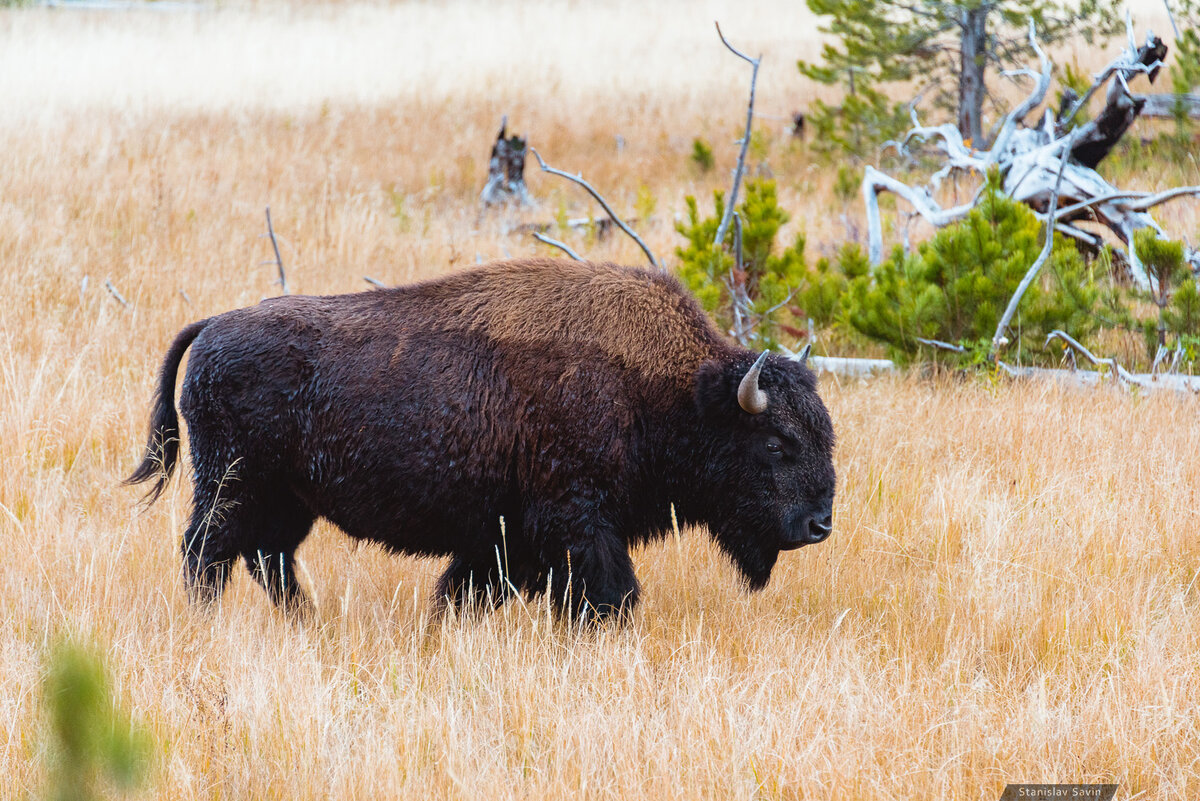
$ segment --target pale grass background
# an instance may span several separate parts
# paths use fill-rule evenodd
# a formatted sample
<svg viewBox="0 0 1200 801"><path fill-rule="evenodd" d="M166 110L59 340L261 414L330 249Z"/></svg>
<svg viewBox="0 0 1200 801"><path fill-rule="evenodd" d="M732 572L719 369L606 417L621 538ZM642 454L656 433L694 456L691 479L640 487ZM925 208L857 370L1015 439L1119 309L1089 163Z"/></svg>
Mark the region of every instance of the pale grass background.
<svg viewBox="0 0 1200 801"><path fill-rule="evenodd" d="M640 188L657 206L641 228L661 256L680 242L671 225L685 195L723 186L743 112L746 70L718 48L710 23L718 15L737 43L769 53L761 84L763 111L785 113L813 96L790 65L815 39L801 3L570 6L532 3L226 9L203 15L0 12L0 464L0 798L21 798L40 789L39 679L47 644L69 631L92 640L108 658L121 699L153 732L161 755L148 797L193 799L308 798L996 798L1006 781L1120 781L1122 799L1200 797L1199 430L1195 400L944 379L822 384L839 435L836 531L829 543L784 556L768 590L751 596L699 530L637 552L646 599L630 626L582 633L548 621L544 607L515 605L481 620L429 622L427 600L440 564L387 555L322 526L299 553L320 615L304 629L280 619L242 570L215 614L188 609L179 582L178 541L191 493L180 480L146 513L117 482L139 459L154 372L171 337L184 323L274 294L261 208L271 203L293 286L307 293L360 290L364 273L393 283L442 273L482 258L540 252L494 217L477 224L474 202L501 112L562 168L585 170L622 210L632 211ZM781 181L781 199L820 251L845 234L828 170L765 121L765 158ZM530 173L539 219L591 210L576 190ZM717 145L718 170L699 178L686 161L695 132ZM625 241L571 240L591 255L636 263L639 251ZM488 31L529 30L517 48L489 41ZM1195 206L1180 205L1171 224L1196 231ZM124 311L101 286L109 278L134 305Z"/></svg>

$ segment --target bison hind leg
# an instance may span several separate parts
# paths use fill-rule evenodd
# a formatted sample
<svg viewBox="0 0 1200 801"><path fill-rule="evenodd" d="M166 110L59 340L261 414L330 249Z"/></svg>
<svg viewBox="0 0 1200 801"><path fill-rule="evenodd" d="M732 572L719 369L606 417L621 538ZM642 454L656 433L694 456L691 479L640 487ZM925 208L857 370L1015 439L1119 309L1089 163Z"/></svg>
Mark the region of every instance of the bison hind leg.
<svg viewBox="0 0 1200 801"><path fill-rule="evenodd" d="M289 614L310 615L313 610L312 602L298 582L295 570L295 551L311 529L315 516L289 491L264 492L255 509L239 521L242 546L241 553L253 578L267 593L272 602Z"/></svg>
<svg viewBox="0 0 1200 801"><path fill-rule="evenodd" d="M308 596L298 583L294 566L295 562L294 553L274 552L255 550L254 554L245 554L246 563L253 577L266 592L273 603L290 615L308 616L313 613L313 604Z"/></svg>
<svg viewBox="0 0 1200 801"><path fill-rule="evenodd" d="M489 560L486 556L474 556L456 555L438 580L434 595L434 606L440 610L450 606L460 611L472 607L487 610L500 606L510 595L510 582L505 580L495 558Z"/></svg>
<svg viewBox="0 0 1200 801"><path fill-rule="evenodd" d="M238 555L237 549L230 543L225 527L225 521L206 500L209 496L198 491L190 523L184 533L182 544L184 567L184 581L189 601L195 605L211 604L220 598L228 581L231 569Z"/></svg>
<svg viewBox="0 0 1200 801"><path fill-rule="evenodd" d="M227 476L217 481L207 480L197 476L195 483L195 503L191 520L183 538L184 574L189 600L199 604L211 603L220 597L239 558L244 558L252 575L276 605L290 612L308 610L312 605L296 580L294 552L310 529L315 517L292 492L260 482L242 481Z"/></svg>

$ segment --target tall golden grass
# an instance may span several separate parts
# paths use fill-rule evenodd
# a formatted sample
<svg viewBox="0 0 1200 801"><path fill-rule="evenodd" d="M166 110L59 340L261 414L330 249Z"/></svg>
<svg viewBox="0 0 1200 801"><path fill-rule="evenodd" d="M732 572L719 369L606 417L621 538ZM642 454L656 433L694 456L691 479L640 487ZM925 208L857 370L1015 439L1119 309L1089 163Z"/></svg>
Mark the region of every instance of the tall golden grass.
<svg viewBox="0 0 1200 801"><path fill-rule="evenodd" d="M242 570L215 612L189 608L180 585L179 541L191 494L180 480L147 512L119 481L139 459L155 369L174 332L186 322L276 294L262 210L270 203L291 284L303 293L364 290L363 274L393 283L431 276L494 256L546 252L507 226L590 209L575 189L529 173L542 207L513 219L475 216L488 151L501 112L560 168L584 171L625 212L652 196L655 210L640 226L659 255L670 255L683 195L721 187L733 161L746 76L709 33L712 8L534 4L236 8L212 16L61 17L38 11L0 14L0 443L0 798L36 796L44 785L40 681L49 644L69 632L97 644L113 672L119 700L152 731L158 754L147 795L169 799L346 798L997 798L1006 781L1118 781L1121 798L1194 799L1200 796L1200 514L1200 410L1191 398L1069 391L1042 385L910 378L821 384L838 432L836 532L828 543L784 556L767 591L749 595L701 530L636 553L645 599L629 626L582 632L551 620L543 605L513 603L494 615L430 621L427 602L440 564L388 555L321 525L299 553L319 614L306 626L283 620ZM743 14L720 8L728 36L777 55L763 72L764 111L785 111L812 97L790 65L811 30L792 4L764 1ZM781 199L820 250L845 234L828 169L765 122L766 159L781 181ZM639 262L635 245L567 237L594 257ZM696 175L686 156L697 133L717 144L718 170ZM295 54L296 47L355 62L332 77ZM497 51L486 35L516 17L529 35ZM286 64L238 62L259 41ZM282 97L256 75L285 79L295 69L296 86ZM363 76L375 52L380 60L378 88ZM174 82L155 72L161 70L195 60ZM396 79L399 64L436 91ZM107 279L131 304L124 308L103 287ZM21 80L10 65L38 65ZM409 31L388 51L389 31ZM80 47L79 64L56 63Z"/></svg>

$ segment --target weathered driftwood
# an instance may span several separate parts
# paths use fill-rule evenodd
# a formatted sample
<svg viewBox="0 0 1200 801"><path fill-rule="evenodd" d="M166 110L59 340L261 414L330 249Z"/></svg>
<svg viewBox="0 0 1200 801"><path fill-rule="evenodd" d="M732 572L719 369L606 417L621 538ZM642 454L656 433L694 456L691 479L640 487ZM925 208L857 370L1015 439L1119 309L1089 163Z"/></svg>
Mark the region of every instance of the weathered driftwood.
<svg viewBox="0 0 1200 801"><path fill-rule="evenodd" d="M515 203L521 206L532 206L533 202L524 180L524 173L526 157L526 139L517 135L507 136L507 119L505 115L490 155L488 177L480 196L482 208L505 205Z"/></svg>
<svg viewBox="0 0 1200 801"><path fill-rule="evenodd" d="M1187 116L1194 119L1200 119L1200 93L1173 94L1165 93L1161 94L1140 95L1135 97L1142 102L1141 116L1156 118L1174 118L1177 103Z"/></svg>
<svg viewBox="0 0 1200 801"><path fill-rule="evenodd" d="M1007 375L1014 378L1052 381L1063 386L1092 387L1113 383L1113 371L1062 369L1010 365L999 360L996 365ZM896 374L900 372L892 360L810 356L807 363L818 374L826 373L846 378L868 378L881 375ZM1117 380L1121 385L1136 388L1140 391L1169 391L1194 394L1200 394L1200 377L1170 373L1129 373L1118 365ZM1094 357L1094 363L1109 366L1110 360Z"/></svg>
<svg viewBox="0 0 1200 801"><path fill-rule="evenodd" d="M914 115L914 127L896 147L903 154L911 141L936 141L946 160L927 185L911 187L873 167L865 168L862 189L867 214L869 259L879 265L883 256L882 228L878 203L879 192L891 192L905 199L920 216L936 228L955 222L970 212L977 198L952 208L944 208L933 198L942 181L952 173L983 174L994 168L1001 172L1005 194L1030 206L1044 220L1054 197L1060 198L1053 216L1055 230L1097 250L1103 242L1100 233L1081 228L1079 223L1097 223L1112 232L1127 248L1132 279L1142 288L1151 288L1149 278L1133 247L1133 231L1147 227L1164 236L1163 231L1147 210L1177 197L1200 195L1200 187L1186 187L1154 193L1120 191L1103 179L1092 167L1108 153L1144 108L1144 102L1129 93L1128 82L1138 75L1154 76L1167 49L1160 39L1151 35L1141 47L1134 44L1131 31L1129 46L1097 76L1090 90L1055 115L1046 109L1035 126L1022 127L1023 118L1044 102L1050 80L1051 63L1036 41L1031 24L1030 42L1042 65L1038 72L1024 72L1037 78L1032 94L1003 120L991 147L983 151L967 145L955 125L921 126ZM1075 113L1107 82L1106 107L1092 120L1075 128L1070 125ZM1186 258L1200 267L1200 256L1190 249ZM1068 146L1072 158L1064 167L1061 155Z"/></svg>
<svg viewBox="0 0 1200 801"><path fill-rule="evenodd" d="M817 373L829 373L846 377L869 377L873 375L898 372L892 360L810 356L808 360L809 366Z"/></svg>

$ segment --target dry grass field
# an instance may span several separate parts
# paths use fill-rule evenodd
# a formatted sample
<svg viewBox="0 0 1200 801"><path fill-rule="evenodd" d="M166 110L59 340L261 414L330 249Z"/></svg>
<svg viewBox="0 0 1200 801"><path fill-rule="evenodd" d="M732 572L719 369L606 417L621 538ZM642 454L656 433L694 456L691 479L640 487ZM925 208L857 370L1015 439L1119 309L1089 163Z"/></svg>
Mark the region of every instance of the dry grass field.
<svg viewBox="0 0 1200 801"><path fill-rule="evenodd" d="M835 533L826 544L784 555L767 590L750 595L701 530L636 553L644 600L629 626L580 631L552 620L544 606L512 604L492 616L430 620L428 601L440 563L390 556L321 525L298 554L319 613L307 626L285 621L241 569L217 610L190 609L180 583L179 541L191 494L179 478L148 512L119 481L139 460L155 371L171 338L186 322L277 294L262 210L270 203L292 287L309 294L365 290L364 274L392 283L430 277L491 257L548 252L507 228L515 219L475 218L488 152L501 113L557 166L586 173L622 211L654 205L641 228L660 256L671 256L683 197L723 185L744 111L746 69L721 50L710 27L717 16L737 43L766 52L759 109L780 118L815 96L791 64L817 47L812 20L797 2L689 3L677 0L644 12L639 4L475 3L227 8L193 14L0 10L0 556L0 799L40 796L47 734L40 693L48 648L66 635L89 641L107 660L119 702L151 731L157 755L144 797L171 799L579 798L996 799L1007 782L1118 781L1120 800L1200 798L1200 405L1194 399L943 378L822 383L838 434ZM846 234L831 173L767 116L762 156L779 179L781 200L818 252ZM584 197L532 168L529 186L543 203L520 220L590 213ZM568 236L595 258L638 262L631 243ZM700 177L687 161L694 134L716 144L719 169ZM1172 229L1195 233L1198 210L1181 203L1167 215Z"/></svg>

